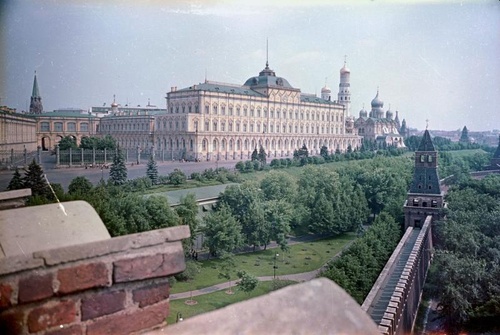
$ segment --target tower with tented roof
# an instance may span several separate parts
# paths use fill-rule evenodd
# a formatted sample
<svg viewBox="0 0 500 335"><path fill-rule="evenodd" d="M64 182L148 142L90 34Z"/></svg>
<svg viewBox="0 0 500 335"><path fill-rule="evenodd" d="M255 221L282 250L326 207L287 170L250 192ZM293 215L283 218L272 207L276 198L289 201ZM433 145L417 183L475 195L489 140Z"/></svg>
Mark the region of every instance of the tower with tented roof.
<svg viewBox="0 0 500 335"><path fill-rule="evenodd" d="M404 206L405 220L405 229L410 227L421 228L427 216L431 215L435 219L440 219L442 214L441 210L444 206L443 194L440 186L440 182L438 172L438 154L433 144L429 131L426 129L420 144L415 154L415 165L413 177L408 195L407 200Z"/></svg>
<svg viewBox="0 0 500 335"><path fill-rule="evenodd" d="M30 104L29 114L41 114L43 111L42 99L40 93L40 91L38 85L36 71L35 72L33 86Z"/></svg>

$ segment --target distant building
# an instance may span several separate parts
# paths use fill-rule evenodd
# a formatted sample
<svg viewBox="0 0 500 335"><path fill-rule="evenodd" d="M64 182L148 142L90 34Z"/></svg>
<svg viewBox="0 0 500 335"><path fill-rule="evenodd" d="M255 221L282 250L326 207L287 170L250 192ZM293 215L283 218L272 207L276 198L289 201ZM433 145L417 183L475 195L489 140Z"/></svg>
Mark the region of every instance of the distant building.
<svg viewBox="0 0 500 335"><path fill-rule="evenodd" d="M371 102L371 110L369 114L364 108L359 112L359 117L354 122L354 127L357 131L358 135L363 136L364 139L374 142L381 147L391 146L396 147L405 147L404 141L404 137L407 133L406 122L407 121L403 120L403 125L399 127L399 119L397 110L396 112L396 119L393 118L394 115L390 108L384 113L383 108L384 102L379 97L379 93L378 89L375 97ZM403 133L399 132L403 129Z"/></svg>
<svg viewBox="0 0 500 335"><path fill-rule="evenodd" d="M111 109L106 112L106 115L100 118L100 124L98 134L101 136L110 135L116 139L118 145L125 149L150 149L155 147L156 118L160 115L168 113L166 109L162 109L149 104L143 107L139 106L135 107L121 106L115 101L111 105ZM102 113L104 111L92 106L92 112Z"/></svg>
<svg viewBox="0 0 500 335"><path fill-rule="evenodd" d="M0 161L5 161L10 159L11 155L20 153L25 150L29 152L35 151L37 147L36 128L36 119L29 115L18 113L16 113L16 110L5 106L0 106Z"/></svg>
<svg viewBox="0 0 500 335"><path fill-rule="evenodd" d="M262 146L270 158L281 157L291 157L294 150L306 145L312 155L319 154L321 147L326 146L329 152L346 151L348 147L355 149L361 146L361 137L346 132L346 106L338 101L332 101L326 89L320 98L312 94L306 94L295 88L283 77L278 77L266 61L266 67L256 76L250 78L242 85L220 83L209 81L178 90L174 86L167 95L167 114L157 116L154 142L157 148L171 153L173 158L197 159L202 160L249 159L253 150ZM349 94L344 87L341 97L349 103ZM346 79L346 71L343 78L341 70L341 81Z"/></svg>

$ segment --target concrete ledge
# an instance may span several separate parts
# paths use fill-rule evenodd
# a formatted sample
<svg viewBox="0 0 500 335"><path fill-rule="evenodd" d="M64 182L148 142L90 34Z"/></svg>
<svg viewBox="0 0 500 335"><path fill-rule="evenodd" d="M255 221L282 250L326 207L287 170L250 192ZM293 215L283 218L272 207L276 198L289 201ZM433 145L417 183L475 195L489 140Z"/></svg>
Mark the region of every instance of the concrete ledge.
<svg viewBox="0 0 500 335"><path fill-rule="evenodd" d="M380 335L377 327L371 319L348 294L335 283L325 278L321 278L300 284L290 286L263 296L235 304L212 312L199 315L179 323L160 329L144 333L143 335L173 334L177 335L188 334L284 334L367 334Z"/></svg>
<svg viewBox="0 0 500 335"><path fill-rule="evenodd" d="M6 275L22 271L33 269L44 265L53 266L65 263L95 258L125 251L160 246L166 242L176 242L181 240L190 236L189 226L178 226L123 236L100 241L86 243L43 251L35 252L31 254L9 257L0 259L0 275Z"/></svg>
<svg viewBox="0 0 500 335"><path fill-rule="evenodd" d="M166 242L170 242L179 241L190 236L189 226L177 226L162 229L127 235L117 237L106 240L50 250L46 251L37 252L32 255L36 258L43 258L48 266L82 259L97 257L119 252L162 244Z"/></svg>

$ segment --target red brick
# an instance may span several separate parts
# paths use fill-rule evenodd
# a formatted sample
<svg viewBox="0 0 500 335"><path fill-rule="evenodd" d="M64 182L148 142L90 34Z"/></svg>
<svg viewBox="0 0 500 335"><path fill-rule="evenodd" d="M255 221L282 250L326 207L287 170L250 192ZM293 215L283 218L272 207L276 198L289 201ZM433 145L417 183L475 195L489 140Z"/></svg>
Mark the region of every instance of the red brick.
<svg viewBox="0 0 500 335"><path fill-rule="evenodd" d="M99 319L99 320L87 326L87 335L121 334L128 334L137 331L151 328L160 324L163 323L169 312L169 304L168 300L163 302L140 309L129 314L113 315Z"/></svg>
<svg viewBox="0 0 500 335"><path fill-rule="evenodd" d="M19 295L18 297L19 303L23 303L35 301L44 299L53 296L53 274L37 275L36 274L23 279L20 279L19 284Z"/></svg>
<svg viewBox="0 0 500 335"><path fill-rule="evenodd" d="M75 321L76 317L76 309L75 302L71 300L61 300L59 301L53 301L32 310L28 316L28 327L30 332L36 332L44 330L51 327L69 324Z"/></svg>
<svg viewBox="0 0 500 335"><path fill-rule="evenodd" d="M11 301L11 297L13 289L12 289L11 285L4 283L0 283L0 309L7 308L5 307L9 307L12 305Z"/></svg>
<svg viewBox="0 0 500 335"><path fill-rule="evenodd" d="M124 291L120 291L118 292L106 293L93 296L87 299L83 299L81 307L82 315L82 321L95 318L100 316L114 313L123 309L124 307L126 295Z"/></svg>
<svg viewBox="0 0 500 335"><path fill-rule="evenodd" d="M108 286L110 284L109 272L104 263L92 263L70 268L58 270L58 279L60 283L59 292L64 294L96 287Z"/></svg>
<svg viewBox="0 0 500 335"><path fill-rule="evenodd" d="M180 253L160 254L138 257L131 259L127 259L114 262L114 282L123 282L165 276L181 272L185 269L184 256L182 252Z"/></svg>
<svg viewBox="0 0 500 335"><path fill-rule="evenodd" d="M51 331L46 332L45 335L84 335L84 330L83 330L81 325L71 325L73 326L65 327Z"/></svg>
<svg viewBox="0 0 500 335"><path fill-rule="evenodd" d="M24 318L24 310L19 310L14 312L8 311L4 313L0 314L0 334L20 334L23 332Z"/></svg>
<svg viewBox="0 0 500 335"><path fill-rule="evenodd" d="M168 299L169 295L169 283L161 283L159 284L151 285L143 288L137 289L133 291L133 301L138 303L141 308L145 306L154 304L163 300Z"/></svg>

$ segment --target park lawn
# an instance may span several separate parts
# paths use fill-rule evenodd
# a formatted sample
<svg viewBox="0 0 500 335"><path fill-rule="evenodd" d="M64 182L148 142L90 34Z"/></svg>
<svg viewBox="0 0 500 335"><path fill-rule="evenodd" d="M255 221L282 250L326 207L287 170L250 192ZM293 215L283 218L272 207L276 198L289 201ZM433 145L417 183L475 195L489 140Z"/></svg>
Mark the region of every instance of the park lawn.
<svg viewBox="0 0 500 335"><path fill-rule="evenodd" d="M486 154L487 152L482 149L467 149L465 150L460 150L448 151L444 151L444 152L451 154L453 158L461 158L467 156L471 156L478 153L481 154Z"/></svg>
<svg viewBox="0 0 500 335"><path fill-rule="evenodd" d="M167 319L167 324L174 324L176 321L177 313L180 313L184 319L200 314L215 310L237 302L243 301L248 299L266 294L272 291L273 285L273 281L261 281L253 291L249 293L242 292L236 287L231 288L235 294L227 294L224 290L208 294L193 297L193 300L198 303L194 305L188 305L184 302L191 299L185 299L171 300L170 303L169 315ZM280 281L282 287L286 284L293 284L293 281Z"/></svg>
<svg viewBox="0 0 500 335"><path fill-rule="evenodd" d="M245 270L246 272L258 277L263 276L273 276L274 272L273 270L275 253L280 255L276 259L276 276L306 272L312 271L318 269L326 263L339 252L350 242L356 238L355 233L348 233L337 237L333 237L315 241L301 243L290 245L290 250L284 254L279 248L270 249L249 253L239 254L235 255L235 270L232 276L232 280L238 279L236 274L238 270ZM171 293L177 293L200 289L224 282L226 281L218 277L219 273L217 269L218 259L213 259L200 262L202 266L201 272L197 274L194 280L185 282L177 281L171 289Z"/></svg>

